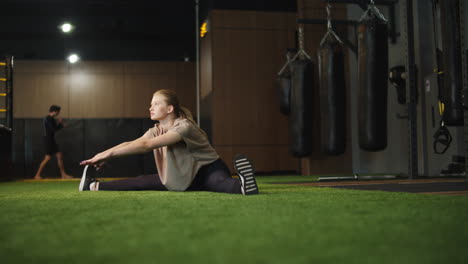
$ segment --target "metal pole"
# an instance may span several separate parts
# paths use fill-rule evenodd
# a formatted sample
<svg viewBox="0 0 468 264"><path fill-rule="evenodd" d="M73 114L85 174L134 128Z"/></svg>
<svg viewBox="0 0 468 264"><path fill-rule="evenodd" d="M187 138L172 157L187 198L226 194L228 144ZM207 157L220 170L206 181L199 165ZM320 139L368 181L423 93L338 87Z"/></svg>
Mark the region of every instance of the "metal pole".
<svg viewBox="0 0 468 264"><path fill-rule="evenodd" d="M195 24L196 30L195 28L196 42L196 99L197 123L199 126L201 125L200 120L200 63L199 44L200 40L199 35L199 0L195 0Z"/></svg>
<svg viewBox="0 0 468 264"><path fill-rule="evenodd" d="M409 88L409 95L408 110L409 122L408 126L409 132L409 170L408 175L409 179L415 179L418 175L418 171L417 126L417 81L416 74L417 72L415 62L414 37L413 12L413 0L406 0L405 3L406 8L405 9L403 22L406 22L405 28L406 30L406 47L407 59L406 63L408 71L408 77L406 81Z"/></svg>
<svg viewBox="0 0 468 264"><path fill-rule="evenodd" d="M460 32L460 36L462 56L462 64L463 86L463 90L464 116L464 138L465 160L465 178L468 182L468 102L468 97L467 99L468 93L468 57L466 43L465 38L467 37L465 34L466 23L465 18L465 11L466 5L465 7L464 1L459 1L459 12Z"/></svg>
<svg viewBox="0 0 468 264"><path fill-rule="evenodd" d="M6 60L7 64L6 73L7 82L6 80L6 91L7 95L6 99L6 110L7 108L6 117L6 126L10 128L11 129L13 129L13 70L14 64L13 66L14 61L13 56L8 56Z"/></svg>

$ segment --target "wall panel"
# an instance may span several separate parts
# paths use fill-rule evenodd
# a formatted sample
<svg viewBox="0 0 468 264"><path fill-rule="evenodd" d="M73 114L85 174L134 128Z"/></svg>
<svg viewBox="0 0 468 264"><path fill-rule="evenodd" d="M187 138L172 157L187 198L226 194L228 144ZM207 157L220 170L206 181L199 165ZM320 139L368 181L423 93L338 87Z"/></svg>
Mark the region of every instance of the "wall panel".
<svg viewBox="0 0 468 264"><path fill-rule="evenodd" d="M202 44L202 94L208 98L211 94L212 102L211 123L213 145L230 167L232 159L236 154L243 153L251 157L255 162L257 171L264 172L287 171L298 171L298 160L289 156L288 149L288 135L287 118L280 114L275 84L276 75L285 62L285 51L294 46L294 13L214 10L210 18L211 23L209 44ZM212 54L210 58L205 58L205 53ZM208 82L211 75L212 83Z"/></svg>
<svg viewBox="0 0 468 264"><path fill-rule="evenodd" d="M175 71L175 75L172 80L175 80L175 85L173 89L177 92L181 105L187 108L191 111L196 121L196 82L195 63L177 63Z"/></svg>
<svg viewBox="0 0 468 264"><path fill-rule="evenodd" d="M115 74L95 74L73 73L71 77L70 97L74 99L70 101L70 117L75 118L81 117L83 116L89 118L108 117L120 117L124 116L124 99L123 76Z"/></svg>
<svg viewBox="0 0 468 264"><path fill-rule="evenodd" d="M255 170L263 174L292 173L297 173L298 164L299 160L293 157L288 154L288 145L282 145L260 146L262 145L250 146L234 145L232 146L217 146L216 149L221 158L225 161L230 170L234 172L233 164L232 160L236 155L241 153L248 156L252 160Z"/></svg>
<svg viewBox="0 0 468 264"><path fill-rule="evenodd" d="M63 73L18 73L15 75L14 94L14 113L15 117L42 117L46 115L51 104L57 104L62 106L61 116L68 119L70 112L68 103L69 101L69 87L67 75Z"/></svg>
<svg viewBox="0 0 468 264"><path fill-rule="evenodd" d="M65 61L45 60L37 60L33 61L25 60L15 60L14 69L14 73L36 73L40 74L45 73L68 73L70 69L70 64Z"/></svg>
<svg viewBox="0 0 468 264"><path fill-rule="evenodd" d="M200 39L200 107L200 126L207 134L209 139L212 140L212 131L213 95L213 71L212 66L213 62L212 53L212 33L208 33L205 37Z"/></svg>
<svg viewBox="0 0 468 264"><path fill-rule="evenodd" d="M124 112L124 117L149 117L149 107L152 96L155 91L159 89L168 88L169 77L167 75L155 74L126 74L124 81Z"/></svg>
<svg viewBox="0 0 468 264"><path fill-rule="evenodd" d="M62 106L62 118L107 118L130 117L135 118L148 117L147 109L153 92L158 89L167 88L176 90L180 98L182 104L186 106L196 115L195 63L189 62L157 62L83 61L72 66L61 61L24 61L16 62L15 73L15 79L14 114L15 118L35 118L45 116L50 105L55 104Z"/></svg>
<svg viewBox="0 0 468 264"><path fill-rule="evenodd" d="M228 28L233 29L256 30L286 30L286 31L294 29L294 23L295 15L294 13L272 12L253 11L215 10L211 13L212 28Z"/></svg>

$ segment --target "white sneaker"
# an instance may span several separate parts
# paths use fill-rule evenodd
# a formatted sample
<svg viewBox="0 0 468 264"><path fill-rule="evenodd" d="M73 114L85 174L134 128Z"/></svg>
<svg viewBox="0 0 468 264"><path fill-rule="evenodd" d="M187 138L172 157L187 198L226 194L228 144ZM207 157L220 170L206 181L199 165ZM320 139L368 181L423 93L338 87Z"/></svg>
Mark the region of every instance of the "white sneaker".
<svg viewBox="0 0 468 264"><path fill-rule="evenodd" d="M244 195L250 195L259 193L257 184L255 178L255 172L251 161L244 155L240 154L235 157L233 163L234 161L234 167L239 178L241 185L241 190Z"/></svg>
<svg viewBox="0 0 468 264"><path fill-rule="evenodd" d="M80 193L82 191L90 191L90 184L94 182L98 182L98 181L94 175L94 173L92 172L88 172L88 169L89 165L86 165L84 169L82 177L80 182L79 189Z"/></svg>

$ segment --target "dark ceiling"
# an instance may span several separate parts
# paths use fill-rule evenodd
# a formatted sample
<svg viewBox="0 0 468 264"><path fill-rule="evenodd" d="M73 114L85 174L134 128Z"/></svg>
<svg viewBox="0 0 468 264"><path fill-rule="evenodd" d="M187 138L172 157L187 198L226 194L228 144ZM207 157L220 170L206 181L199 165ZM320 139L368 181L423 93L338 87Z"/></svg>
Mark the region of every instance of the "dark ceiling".
<svg viewBox="0 0 468 264"><path fill-rule="evenodd" d="M152 0L116 0L112 1L98 0L1 0L2 22L0 28L0 55L13 55L18 59L64 59L70 52L77 52L83 59L92 60L184 60L186 57L193 61L195 57L195 0ZM199 0L199 13L202 20L211 9L229 9L296 12L296 0L281 1L253 0ZM59 30L58 26L65 21L70 22L76 26L72 34L66 35Z"/></svg>

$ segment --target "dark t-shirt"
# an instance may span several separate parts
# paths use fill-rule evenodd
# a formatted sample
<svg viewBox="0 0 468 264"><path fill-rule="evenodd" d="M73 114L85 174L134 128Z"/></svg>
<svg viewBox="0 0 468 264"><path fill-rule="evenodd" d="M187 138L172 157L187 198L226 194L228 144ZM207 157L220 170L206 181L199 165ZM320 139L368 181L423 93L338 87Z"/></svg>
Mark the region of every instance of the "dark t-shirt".
<svg viewBox="0 0 468 264"><path fill-rule="evenodd" d="M47 115L43 120L43 136L50 140L54 140L55 138L55 133L63 127L63 125L61 124L57 124L57 123L54 117Z"/></svg>
<svg viewBox="0 0 468 264"><path fill-rule="evenodd" d="M48 155L52 155L60 151L58 145L55 140L55 133L63 127L62 123L58 125L54 117L47 115L43 120L43 137L44 141L45 153Z"/></svg>

